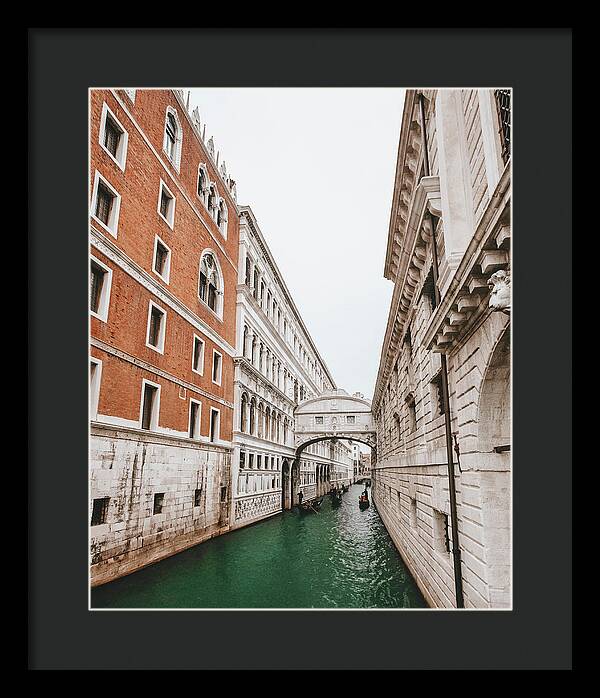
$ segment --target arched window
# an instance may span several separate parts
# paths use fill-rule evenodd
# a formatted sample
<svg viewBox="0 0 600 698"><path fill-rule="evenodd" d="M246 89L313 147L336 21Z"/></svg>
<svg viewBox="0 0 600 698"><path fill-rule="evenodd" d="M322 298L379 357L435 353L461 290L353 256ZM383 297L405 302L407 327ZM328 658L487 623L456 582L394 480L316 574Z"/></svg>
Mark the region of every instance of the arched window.
<svg viewBox="0 0 600 698"><path fill-rule="evenodd" d="M240 429L242 432L246 432L247 418L248 399L247 395L243 392L241 399L241 404L240 425Z"/></svg>
<svg viewBox="0 0 600 698"><path fill-rule="evenodd" d="M249 257L246 257L245 266L245 283L249 288L251 285L251 261Z"/></svg>
<svg viewBox="0 0 600 698"><path fill-rule="evenodd" d="M169 106L166 113L164 136L163 149L172 164L179 169L180 162L182 138L182 129L180 125L176 110Z"/></svg>
<svg viewBox="0 0 600 698"><path fill-rule="evenodd" d="M222 291L221 276L215 256L210 252L205 252L202 256L200 265L199 280L199 296L202 301L217 314L221 316L222 308Z"/></svg>
<svg viewBox="0 0 600 698"><path fill-rule="evenodd" d="M261 402L258 409L258 422L257 435L259 438L263 438L264 432L264 424L265 420L264 407L263 403Z"/></svg>
<svg viewBox="0 0 600 698"><path fill-rule="evenodd" d="M208 203L209 183L208 174L205 165L200 164L198 170L197 194L202 201L206 207Z"/></svg>
<svg viewBox="0 0 600 698"><path fill-rule="evenodd" d="M265 425L264 438L267 440L271 440L271 411L269 407L267 407L265 415Z"/></svg>
<svg viewBox="0 0 600 698"><path fill-rule="evenodd" d="M243 342L242 351L242 355L247 358L248 354L248 327L244 325Z"/></svg>
<svg viewBox="0 0 600 698"><path fill-rule="evenodd" d="M250 416L249 433L253 435L255 434L256 418L256 403L253 397L250 403Z"/></svg>

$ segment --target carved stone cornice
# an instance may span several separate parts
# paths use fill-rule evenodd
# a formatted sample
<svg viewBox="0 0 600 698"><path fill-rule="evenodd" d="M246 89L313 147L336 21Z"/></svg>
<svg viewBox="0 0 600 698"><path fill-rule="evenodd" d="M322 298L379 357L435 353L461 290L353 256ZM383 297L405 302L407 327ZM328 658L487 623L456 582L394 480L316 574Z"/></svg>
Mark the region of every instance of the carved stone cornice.
<svg viewBox="0 0 600 698"><path fill-rule="evenodd" d="M430 319L422 340L424 346L438 352L448 353L477 322L489 305L482 302L489 297L491 277L501 270L507 271L510 261L510 164L508 164L501 177L471 241L465 252L446 293ZM507 299L504 294L502 304ZM501 274L496 280L504 278Z"/></svg>

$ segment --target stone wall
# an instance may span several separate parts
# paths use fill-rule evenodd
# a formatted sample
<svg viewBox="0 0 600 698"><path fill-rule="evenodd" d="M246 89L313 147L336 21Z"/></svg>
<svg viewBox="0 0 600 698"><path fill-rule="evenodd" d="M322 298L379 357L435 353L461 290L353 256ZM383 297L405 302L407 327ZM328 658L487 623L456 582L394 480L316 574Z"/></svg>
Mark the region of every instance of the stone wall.
<svg viewBox="0 0 600 698"><path fill-rule="evenodd" d="M132 429L116 429L93 423L90 440L90 521L95 499L109 498L105 522L90 527L91 561L91 582L93 586L113 580L228 530L230 493L229 489L230 452L226 449ZM160 513L154 513L156 494L164 494Z"/></svg>

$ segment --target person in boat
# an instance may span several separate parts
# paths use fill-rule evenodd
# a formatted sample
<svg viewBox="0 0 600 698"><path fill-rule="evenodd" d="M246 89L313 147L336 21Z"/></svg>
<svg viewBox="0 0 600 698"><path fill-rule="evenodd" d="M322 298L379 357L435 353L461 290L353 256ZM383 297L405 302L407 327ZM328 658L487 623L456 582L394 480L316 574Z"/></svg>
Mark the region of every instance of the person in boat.
<svg viewBox="0 0 600 698"><path fill-rule="evenodd" d="M303 493L301 490L298 495L299 504L301 507L303 500Z"/></svg>
<svg viewBox="0 0 600 698"><path fill-rule="evenodd" d="M366 487L365 488L362 493L362 498L368 498L368 495Z"/></svg>

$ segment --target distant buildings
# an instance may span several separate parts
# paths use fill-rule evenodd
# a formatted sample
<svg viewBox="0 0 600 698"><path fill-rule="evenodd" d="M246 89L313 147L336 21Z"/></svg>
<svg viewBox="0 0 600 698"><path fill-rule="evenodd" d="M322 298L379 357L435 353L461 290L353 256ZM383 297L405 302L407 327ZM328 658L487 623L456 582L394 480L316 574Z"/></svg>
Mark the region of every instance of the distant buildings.
<svg viewBox="0 0 600 698"><path fill-rule="evenodd" d="M395 283L373 401L377 430L377 461L372 473L374 499L384 523L430 605L442 607L456 606L455 581L451 551L455 537L451 523L445 423L448 406L444 399L441 354L445 354L448 367L450 435L456 472L460 573L466 607L506 608L511 606L510 243L511 233L510 90L407 90L402 122L384 276ZM437 299L434 241L439 273Z"/></svg>

